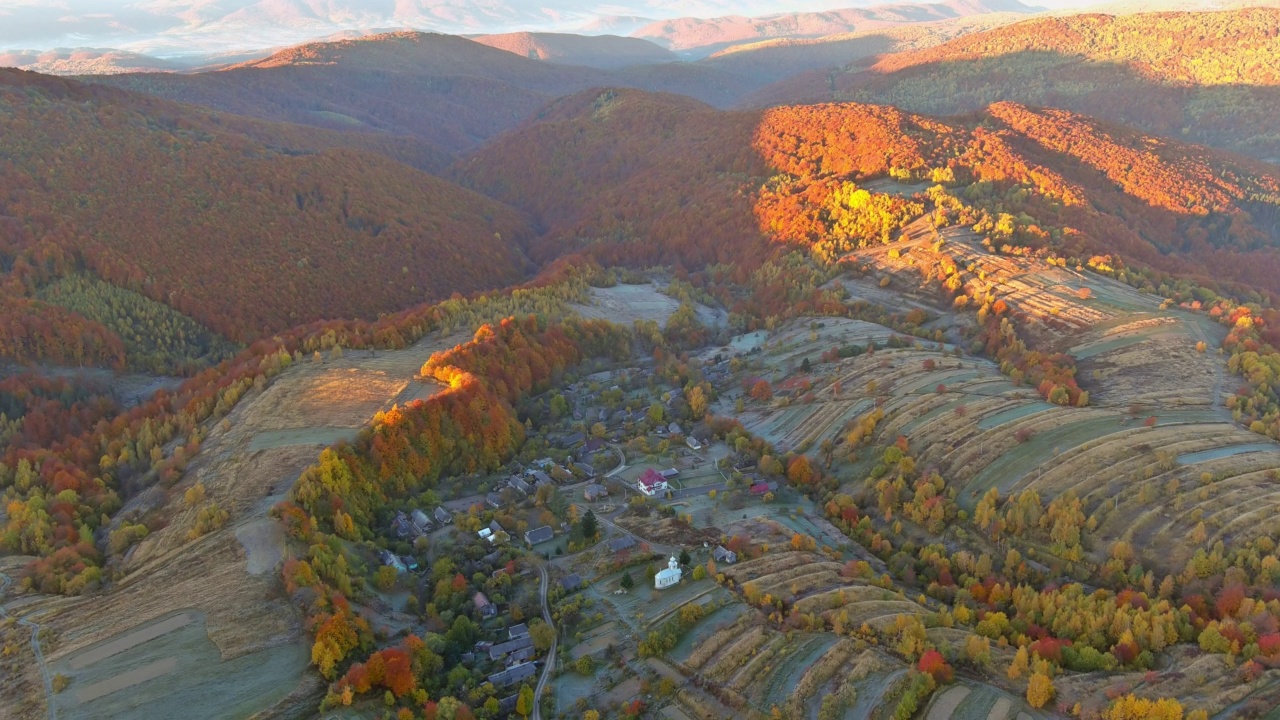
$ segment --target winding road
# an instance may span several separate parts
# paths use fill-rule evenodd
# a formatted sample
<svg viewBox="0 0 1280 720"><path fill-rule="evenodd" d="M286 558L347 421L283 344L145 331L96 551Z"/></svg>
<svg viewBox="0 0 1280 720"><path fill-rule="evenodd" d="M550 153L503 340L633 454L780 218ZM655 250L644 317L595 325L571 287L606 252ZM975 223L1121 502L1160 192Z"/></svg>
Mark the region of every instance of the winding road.
<svg viewBox="0 0 1280 720"><path fill-rule="evenodd" d="M52 680L45 662L39 638L39 625L25 618L21 618L16 620L18 625L31 628L31 646L45 686L46 703L50 720L56 720L57 717L52 686ZM0 572L0 597L2 597L12 581L8 575ZM4 605L0 603L0 618L6 618L10 616L8 610Z"/></svg>
<svg viewBox="0 0 1280 720"><path fill-rule="evenodd" d="M547 654L543 672L535 689L535 701L531 720L541 720L541 700L545 688L554 672L558 642L558 633L552 620L547 599L549 580L546 565L540 562L538 566L540 575L540 600L544 622L556 632Z"/></svg>

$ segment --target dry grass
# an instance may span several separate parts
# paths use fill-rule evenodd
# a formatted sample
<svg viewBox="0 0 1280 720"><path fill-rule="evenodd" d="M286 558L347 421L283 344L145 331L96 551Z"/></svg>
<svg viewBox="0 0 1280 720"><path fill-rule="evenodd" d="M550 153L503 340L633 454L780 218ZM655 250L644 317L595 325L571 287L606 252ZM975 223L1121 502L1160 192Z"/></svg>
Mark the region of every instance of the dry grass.
<svg viewBox="0 0 1280 720"><path fill-rule="evenodd" d="M798 682L787 702L789 717L800 717L805 701L814 695L820 686L830 680L841 667L845 665L857 650L858 644L851 640L845 639L839 641L831 647L812 665L808 668Z"/></svg>
<svg viewBox="0 0 1280 720"><path fill-rule="evenodd" d="M359 427L404 391L432 352L452 345L457 338L436 338L404 351L379 353L375 358L353 351L340 360L314 364L308 360L289 369L261 394L245 397L225 422L213 427L182 482L167 494L155 487L126 508L150 506L170 521L133 550L126 565L127 573L107 594L89 599L40 598L38 605L53 610L45 620L61 639L47 659L51 662L151 619L189 608L205 612L209 636L225 660L302 638L301 619L291 601L285 597L276 571L249 574L245 548L236 537L237 528L263 520L274 499L286 491L301 471L317 459L318 446L289 446L253 451L249 447L258 432L319 425ZM196 511L185 507L183 492L197 481L204 484L208 498L230 512L230 521L220 529L192 541L187 536ZM314 703L315 684L304 679L290 702Z"/></svg>

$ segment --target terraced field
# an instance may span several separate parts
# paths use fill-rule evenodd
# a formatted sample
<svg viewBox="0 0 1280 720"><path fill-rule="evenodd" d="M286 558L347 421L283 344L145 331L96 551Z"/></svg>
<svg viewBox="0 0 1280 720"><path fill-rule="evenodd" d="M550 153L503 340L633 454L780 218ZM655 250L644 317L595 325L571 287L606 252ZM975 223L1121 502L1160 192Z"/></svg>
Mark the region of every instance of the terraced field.
<svg viewBox="0 0 1280 720"><path fill-rule="evenodd" d="M1017 297L1051 296L1076 308L1068 316L1082 318L1078 327L1048 324L1061 346L1084 358L1079 380L1091 395L1091 408L1058 407L1042 400L1033 388L1015 385L989 360L959 355L949 345L922 341L835 361L822 361L822 353L834 347L888 342L890 329L855 320L799 319L772 332L758 358L777 388L809 383L805 397L747 404L741 417L745 425L785 451L807 443L808 454L818 458L823 439L841 443L848 431L877 407L884 415L874 437L882 445L904 435L918 461L939 471L958 492L958 504L969 510L993 487L1004 497L1034 488L1045 502L1071 491L1084 501L1085 514L1097 518L1099 548L1123 538L1142 548L1162 539L1158 568L1179 569L1197 548L1189 542L1190 530L1203 519L1210 541L1236 542L1280 530L1280 446L1234 425L1220 403L1225 376L1220 355L1196 350L1197 341L1212 347L1219 337L1214 323L1180 309L1162 309L1155 300L1107 279L1047 266L1032 273L1022 273ZM991 278L1010 259L987 255ZM1153 379L1156 373L1168 373L1168 380ZM806 358L811 371L799 372ZM1090 289L1084 300L1079 287Z"/></svg>

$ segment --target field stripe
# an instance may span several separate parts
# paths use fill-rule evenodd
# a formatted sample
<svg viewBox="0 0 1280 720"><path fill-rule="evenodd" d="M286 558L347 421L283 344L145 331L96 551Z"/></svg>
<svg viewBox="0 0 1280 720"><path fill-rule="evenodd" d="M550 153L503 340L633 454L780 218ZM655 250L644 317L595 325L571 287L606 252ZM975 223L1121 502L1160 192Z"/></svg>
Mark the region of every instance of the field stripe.
<svg viewBox="0 0 1280 720"><path fill-rule="evenodd" d="M72 658L68 664L71 669L80 670L109 657L188 625L196 619L195 614L187 612L176 615L147 626L81 653Z"/></svg>
<svg viewBox="0 0 1280 720"><path fill-rule="evenodd" d="M83 704L173 672L177 666L177 656L171 656L133 670L85 687L77 692L76 697L78 703Z"/></svg>

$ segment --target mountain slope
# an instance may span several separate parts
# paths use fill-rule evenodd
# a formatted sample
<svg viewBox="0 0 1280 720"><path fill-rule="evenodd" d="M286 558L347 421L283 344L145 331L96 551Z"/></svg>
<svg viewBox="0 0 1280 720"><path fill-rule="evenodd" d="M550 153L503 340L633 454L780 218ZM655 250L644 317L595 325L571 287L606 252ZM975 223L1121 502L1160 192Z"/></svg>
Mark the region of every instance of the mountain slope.
<svg viewBox="0 0 1280 720"><path fill-rule="evenodd" d="M1014 0L947 0L939 3L880 5L864 8L857 7L821 12L791 12L761 17L735 15L711 18L688 17L655 22L634 32L633 36L647 39L675 51L704 56L733 45L775 38L813 38L852 32L864 32L907 24L921 23L996 12L1028 13L1038 10Z"/></svg>
<svg viewBox="0 0 1280 720"><path fill-rule="evenodd" d="M965 34L989 29L1021 20L1025 15L1014 13L988 13L935 22L919 23L812 38L780 38L734 45L702 59L698 63L729 73L750 78L761 86L795 76L808 71L844 66L881 55L921 49L938 45Z"/></svg>
<svg viewBox="0 0 1280 720"><path fill-rule="evenodd" d="M62 256L69 267L81 262L102 278L164 302L232 338L241 340L320 318L369 317L429 299L506 285L522 277L523 260L515 244L528 237L529 230L516 211L376 154L347 149L301 150L271 147L228 128L219 117L143 96L17 71L0 71L0 129L6 140L0 214L14 231L6 235L6 255L34 257L15 266L14 279L36 284L47 264L33 258Z"/></svg>
<svg viewBox="0 0 1280 720"><path fill-rule="evenodd" d="M720 112L679 98L626 91L582 94L559 102L542 117L454 166L453 175L465 184L526 210L548 230L535 246L541 259L576 250L631 263L681 263L690 270L715 261L747 267L774 242L803 244L833 258L864 243L891 237L901 222L928 210L977 227L998 245L1050 248L1072 257L1113 254L1142 265L1217 280L1236 280L1280 293L1280 174L1269 166L1205 148L1166 141L1073 114L1004 103L965 119L940 120L881 106L842 104L786 107L764 111ZM947 196L908 201L871 183L888 179L945 184ZM929 186L904 187L907 196Z"/></svg>
<svg viewBox="0 0 1280 720"><path fill-rule="evenodd" d="M525 58L604 69L615 69L635 65L671 62L677 59L673 53L647 40L610 35L588 36L558 33L519 32L506 34L477 36L473 39L478 43L503 50Z"/></svg>
<svg viewBox="0 0 1280 720"><path fill-rule="evenodd" d="M1280 10L1258 8L1227 12L1150 14L1125 16L1085 15L1036 19L960 38L933 48L887 56L869 68L849 68L842 72L809 74L781 82L757 93L745 102L758 105L845 100L889 103L919 112L942 113L969 112L1001 100L1058 107L1134 126L1152 132L1269 157L1280 157L1280 117L1273 111L1280 99L1280 39L1274 30L1280 25Z"/></svg>
<svg viewBox="0 0 1280 720"><path fill-rule="evenodd" d="M95 77L92 81L260 118L340 130L354 129L419 138L446 154L468 150L512 128L553 99L596 86L631 85L659 91L674 90L720 105L732 104L756 85L716 70L676 63L634 67L612 72L592 68L540 62L460 37L428 33L400 32L354 39L297 46L263 59L220 71L187 75L142 74Z"/></svg>
<svg viewBox="0 0 1280 720"><path fill-rule="evenodd" d="M450 175L467 186L527 211L547 231L535 246L535 259L544 261L586 247L612 262L647 264L681 263L694 267L710 262L730 262L759 251L764 243L751 217L751 191L766 167L750 146L758 113L722 112L683 97L626 90L588 91L559 100L519 130L501 138L455 165Z"/></svg>

